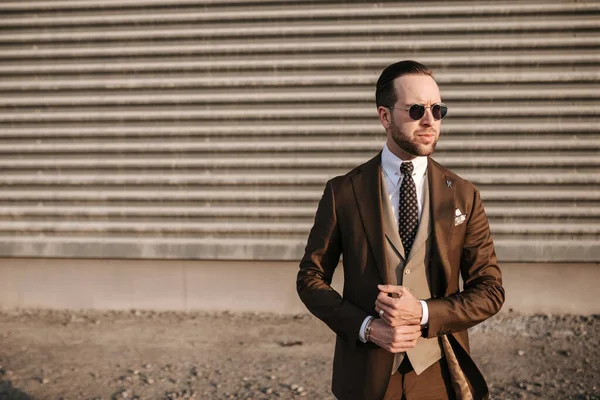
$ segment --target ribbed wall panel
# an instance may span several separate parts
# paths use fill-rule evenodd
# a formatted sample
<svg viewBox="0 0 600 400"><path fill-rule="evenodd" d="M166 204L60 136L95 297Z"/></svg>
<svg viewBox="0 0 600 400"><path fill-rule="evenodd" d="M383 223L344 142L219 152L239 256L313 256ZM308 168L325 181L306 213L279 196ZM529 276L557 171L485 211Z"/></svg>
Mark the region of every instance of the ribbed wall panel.
<svg viewBox="0 0 600 400"><path fill-rule="evenodd" d="M300 257L325 181L365 161L382 148L385 134L378 122L374 102L374 83L384 66L401 59L417 59L432 68L450 111L434 158L480 187L501 261L600 262L600 1L483 2L479 1L413 2L365 2L242 0L59 0L55 1L2 1L0 7L0 252L3 257L79 257L292 260Z"/></svg>

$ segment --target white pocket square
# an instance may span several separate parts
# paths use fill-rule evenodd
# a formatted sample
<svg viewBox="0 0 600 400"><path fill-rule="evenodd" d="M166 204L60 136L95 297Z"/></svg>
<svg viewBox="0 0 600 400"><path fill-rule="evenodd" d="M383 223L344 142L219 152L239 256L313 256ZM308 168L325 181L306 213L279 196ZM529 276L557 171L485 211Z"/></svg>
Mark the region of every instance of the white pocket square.
<svg viewBox="0 0 600 400"><path fill-rule="evenodd" d="M458 208L455 209L455 214L454 225L456 226L460 225L465 222L466 218L466 214L463 214L461 210Z"/></svg>

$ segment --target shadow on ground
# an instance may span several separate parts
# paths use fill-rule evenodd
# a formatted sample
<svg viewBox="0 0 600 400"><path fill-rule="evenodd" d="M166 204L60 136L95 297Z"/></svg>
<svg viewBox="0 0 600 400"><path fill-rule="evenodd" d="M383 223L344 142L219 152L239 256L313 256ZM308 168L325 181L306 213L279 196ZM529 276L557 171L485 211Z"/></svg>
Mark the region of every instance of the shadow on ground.
<svg viewBox="0 0 600 400"><path fill-rule="evenodd" d="M22 391L18 389L13 387L11 381L0 381L0 400L33 400L33 397Z"/></svg>

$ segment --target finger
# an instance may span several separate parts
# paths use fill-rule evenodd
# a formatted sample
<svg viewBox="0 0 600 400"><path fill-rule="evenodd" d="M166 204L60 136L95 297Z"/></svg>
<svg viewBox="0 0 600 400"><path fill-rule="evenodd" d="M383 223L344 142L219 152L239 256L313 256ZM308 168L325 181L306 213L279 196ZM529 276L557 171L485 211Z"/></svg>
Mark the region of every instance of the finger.
<svg viewBox="0 0 600 400"><path fill-rule="evenodd" d="M404 343L395 344L395 343L390 346L391 347L391 351L390 352L394 353L398 353L405 352L415 347L415 345L410 343L411 342L402 342Z"/></svg>
<svg viewBox="0 0 600 400"><path fill-rule="evenodd" d="M405 341L405 342L394 344L391 347L395 350L393 351L400 352L405 351L414 348L416 345L416 341Z"/></svg>
<svg viewBox="0 0 600 400"><path fill-rule="evenodd" d="M392 341L392 345L398 347L398 346L403 347L413 347L416 345L418 338L412 337L407 336L407 337L398 338L394 338Z"/></svg>
<svg viewBox="0 0 600 400"><path fill-rule="evenodd" d="M398 327L397 328L397 332L403 334L420 333L421 331L421 326L419 325L402 325Z"/></svg>
<svg viewBox="0 0 600 400"><path fill-rule="evenodd" d="M378 308L380 309L376 312L378 313L380 319L384 321L387 325L393 326L392 323L394 320L394 318L392 314L389 310L384 310L386 309Z"/></svg>
<svg viewBox="0 0 600 400"><path fill-rule="evenodd" d="M404 340L412 340L420 335L421 330L413 331L404 331L400 330L405 326L402 325L395 328L395 332L394 337Z"/></svg>
<svg viewBox="0 0 600 400"><path fill-rule="evenodd" d="M376 304L376 309L382 318L386 317L389 318L395 318L398 314L396 310L384 304ZM383 317L380 313L382 309L384 313Z"/></svg>
<svg viewBox="0 0 600 400"><path fill-rule="evenodd" d="M394 306L398 302L398 298L394 297L390 297L384 292L380 292L378 296L377 297L376 301L379 301L390 306Z"/></svg>
<svg viewBox="0 0 600 400"><path fill-rule="evenodd" d="M382 292L389 294L398 294L402 293L402 286L394 285L378 285L378 289Z"/></svg>
<svg viewBox="0 0 600 400"><path fill-rule="evenodd" d="M378 300L376 300L375 305L375 307L378 307L385 310L393 310L398 308L394 306L396 305L394 304L390 304L390 303Z"/></svg>
<svg viewBox="0 0 600 400"><path fill-rule="evenodd" d="M388 307L400 310L403 308L403 304L398 297L389 297L385 294L383 292L379 294L381 297L378 296L376 300L376 304L378 301L379 303L387 305Z"/></svg>
<svg viewBox="0 0 600 400"><path fill-rule="evenodd" d="M395 334L393 338L394 343L395 342L410 342L415 341L421 336L418 334L412 333L408 333L406 334Z"/></svg>
<svg viewBox="0 0 600 400"><path fill-rule="evenodd" d="M406 340L411 341L416 341L420 336L421 338L421 331L417 331L419 332L411 333L406 335Z"/></svg>
<svg viewBox="0 0 600 400"><path fill-rule="evenodd" d="M387 301L383 301L379 299L378 298L375 302L375 306L387 309L395 309L397 308L395 303Z"/></svg>
<svg viewBox="0 0 600 400"><path fill-rule="evenodd" d="M411 291L407 288L403 286L400 287L399 295L402 297L406 296L411 297L415 297Z"/></svg>

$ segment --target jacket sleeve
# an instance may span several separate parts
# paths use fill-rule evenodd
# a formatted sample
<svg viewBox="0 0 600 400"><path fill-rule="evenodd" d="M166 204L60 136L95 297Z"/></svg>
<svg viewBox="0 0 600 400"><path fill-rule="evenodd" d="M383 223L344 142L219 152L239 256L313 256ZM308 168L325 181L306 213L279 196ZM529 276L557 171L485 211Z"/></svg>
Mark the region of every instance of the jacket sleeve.
<svg viewBox="0 0 600 400"><path fill-rule="evenodd" d="M427 337L441 336L446 334L465 330L481 322L497 313L504 303L505 293L502 284L501 272L497 260L487 218L478 191L474 189L472 212L466 223L467 223L460 261L460 271L464 283L462 291L440 298L426 300L429 311L429 327L427 331Z"/></svg>
<svg viewBox="0 0 600 400"><path fill-rule="evenodd" d="M299 296L310 312L325 323L338 335L352 345L356 344L361 324L368 314L357 306L342 298L339 293L331 287L332 278L342 252L342 241L340 228L337 218L334 191L330 180L327 184L317 210L314 223L309 235L304 255L301 261L296 283Z"/></svg>

